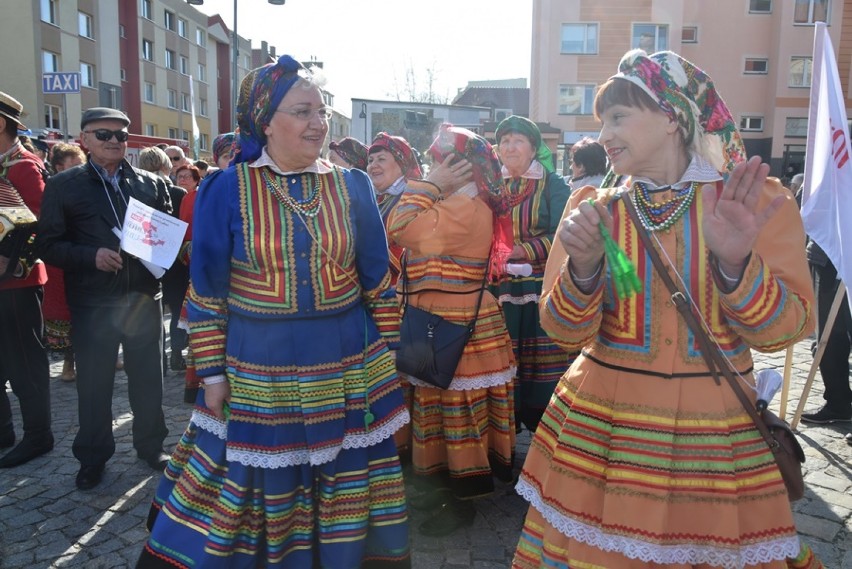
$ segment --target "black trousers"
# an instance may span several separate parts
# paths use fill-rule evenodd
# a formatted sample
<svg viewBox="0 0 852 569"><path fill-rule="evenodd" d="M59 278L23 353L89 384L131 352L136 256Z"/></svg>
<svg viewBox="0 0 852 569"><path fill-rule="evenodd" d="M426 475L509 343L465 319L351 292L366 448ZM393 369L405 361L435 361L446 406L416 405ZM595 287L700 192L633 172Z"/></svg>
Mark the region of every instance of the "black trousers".
<svg viewBox="0 0 852 569"><path fill-rule="evenodd" d="M50 384L50 373L48 356L43 341L43 324L42 311L43 287L37 286L0 291L0 434L12 431L12 418L10 402L5 387L8 380L19 402L25 436L39 436L49 433L51 429Z"/></svg>
<svg viewBox="0 0 852 569"><path fill-rule="evenodd" d="M78 306L70 303L72 322L72 342L74 346L77 372L78 409L80 428L72 447L74 455L82 465L96 465L105 463L115 452L115 443L112 430L112 403L116 360L119 344L123 345L125 371L128 378L128 395L133 417L133 445L139 456L148 456L162 449L163 442L168 433L162 409L163 373L161 362L162 310L159 299L140 293L130 293L124 306Z"/></svg>
<svg viewBox="0 0 852 569"><path fill-rule="evenodd" d="M836 270L830 263L824 266L811 264L811 269L818 306L818 326L820 335L828 333L827 343L819 367L825 389L823 396L828 407L841 413L846 413L852 410L852 389L850 389L850 370L849 359L852 348L852 315L845 295L831 331L825 331L826 321L839 284Z"/></svg>

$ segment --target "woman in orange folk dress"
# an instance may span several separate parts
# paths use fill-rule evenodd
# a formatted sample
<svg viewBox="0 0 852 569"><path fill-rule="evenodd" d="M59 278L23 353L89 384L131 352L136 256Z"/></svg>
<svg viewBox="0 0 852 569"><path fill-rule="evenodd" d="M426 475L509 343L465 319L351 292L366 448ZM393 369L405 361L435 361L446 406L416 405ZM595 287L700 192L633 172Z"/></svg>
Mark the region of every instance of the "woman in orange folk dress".
<svg viewBox="0 0 852 569"><path fill-rule="evenodd" d="M633 50L622 58L618 73L601 87L595 101L595 114L602 124L600 137L616 174L630 176L625 187L599 190L589 185L573 192L547 263L540 306L542 326L564 348L582 351L558 385L531 445L516 491L531 503L513 563L514 568L705 569L712 567L777 569L791 567L821 567L798 538L787 494L772 453L729 385L711 377L695 338L673 304L640 239L639 232L648 232L654 247L739 376L746 391L754 397L751 349L770 352L792 345L813 331L813 295L803 248L804 233L795 201L776 179L766 177L770 167L755 157L748 161L731 115L706 73L674 53ZM598 223L602 222L635 265L643 291L623 299L617 296ZM641 223L633 223L625 208L627 199L634 203Z"/></svg>
<svg viewBox="0 0 852 569"><path fill-rule="evenodd" d="M441 536L472 523L476 512L472 500L494 491L494 476L511 482L515 437L512 381L515 370L511 341L501 309L488 289L483 293L474 331L467 344L449 388L440 389L411 376L406 377L414 387L412 413L414 479L423 492L410 500L412 507L433 512L418 528L424 535ZM429 151L435 163L426 181L408 181L401 200L391 215L388 227L391 239L407 249L405 288L409 303L460 325L473 319L485 276L490 273L489 258L511 252L511 243L493 243L494 227L500 220L511 223L499 162L489 142L466 129L444 125ZM500 233L511 239L511 231Z"/></svg>

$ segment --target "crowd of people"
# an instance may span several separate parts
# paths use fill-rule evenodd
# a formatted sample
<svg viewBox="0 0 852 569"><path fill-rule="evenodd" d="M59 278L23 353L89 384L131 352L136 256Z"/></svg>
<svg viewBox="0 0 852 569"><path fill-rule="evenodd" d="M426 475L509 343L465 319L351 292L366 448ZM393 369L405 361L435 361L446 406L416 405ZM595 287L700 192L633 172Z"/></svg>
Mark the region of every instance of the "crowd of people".
<svg viewBox="0 0 852 569"><path fill-rule="evenodd" d="M239 89L236 130L213 140L214 165L190 163L179 146L144 149L136 169L125 159L129 118L119 110L96 106L82 113L80 144L53 146L52 173L16 139L24 110L12 97L0 92L0 175L39 220L33 250L41 260L0 283L0 314L15 325L0 327L0 352L0 373L19 400L24 433L17 447L8 397L0 389L0 448L11 447L0 467L14 467L51 451L48 348L65 354L61 380L77 382L80 426L73 445L79 490L96 488L114 451L110 406L120 344L133 417L133 446L140 459L163 473L150 508L149 537L136 567L410 567L408 507L429 513L416 531L440 538L474 523L477 499L495 492L495 479L511 484L529 504L513 567L701 567L820 568L820 562L797 534L788 497L771 451L729 386L715 380L702 345L681 317L639 236L645 233L753 400L752 350L778 351L812 334L817 311L800 216L792 195L757 157L748 159L732 116L707 74L675 53L632 50L597 94L593 110L602 127L598 141L584 137L570 149L571 176L559 176L536 122L514 115L498 123L493 142L466 128L443 123L423 154L402 137L381 131L370 141L334 140L322 156L331 111L322 100L323 75L287 56L248 73ZM160 279L118 245L130 198L188 223L176 261ZM164 449L163 376L168 367L186 373L185 401L194 405L189 423L171 455ZM404 371L396 355L412 341L403 324L418 311L432 317L422 366ZM434 381L442 325L468 329L447 384ZM851 420L847 363L831 382L831 397L812 422ZM634 269L637 287L625 293L608 251L618 247ZM515 437L524 427L534 435L524 465L515 464ZM0 246L0 275L19 258ZM166 350L162 307L172 314Z"/></svg>

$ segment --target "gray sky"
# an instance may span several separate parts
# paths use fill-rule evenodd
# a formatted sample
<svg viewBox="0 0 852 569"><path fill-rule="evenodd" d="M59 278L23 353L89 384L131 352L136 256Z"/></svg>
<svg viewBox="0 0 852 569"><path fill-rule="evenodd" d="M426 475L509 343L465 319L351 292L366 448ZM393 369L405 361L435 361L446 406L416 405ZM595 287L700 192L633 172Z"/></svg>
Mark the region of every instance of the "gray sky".
<svg viewBox="0 0 852 569"><path fill-rule="evenodd" d="M265 0L238 0L238 34L251 39L254 47L259 47L261 39L275 46L278 54L287 53L304 62L312 58L323 62L328 81L327 87L335 96L335 106L347 115L351 113L350 98L387 99L390 94L403 91L406 70L413 69L422 87L417 91L425 91L426 69L433 69L436 81L435 93L450 99L471 80L525 78L529 86L532 0L434 0L419 2L412 0L288 0L284 6L272 6ZM234 0L205 0L204 5L196 7L208 14L219 13L229 27L233 22Z"/></svg>

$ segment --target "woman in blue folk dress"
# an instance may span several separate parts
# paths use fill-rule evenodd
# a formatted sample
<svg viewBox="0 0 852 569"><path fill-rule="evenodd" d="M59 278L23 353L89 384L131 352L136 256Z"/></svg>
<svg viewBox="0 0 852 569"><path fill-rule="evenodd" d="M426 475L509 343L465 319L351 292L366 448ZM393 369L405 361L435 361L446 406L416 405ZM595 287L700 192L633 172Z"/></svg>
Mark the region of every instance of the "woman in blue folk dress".
<svg viewBox="0 0 852 569"><path fill-rule="evenodd" d="M151 535L137 566L142 567L321 567L326 568L409 567L408 522L401 470L392 434L409 421L386 340L398 332L398 316L390 281L385 234L370 181L362 171L341 169L319 159L331 111L324 106L317 78L287 55L250 73L242 83L238 106L240 150L230 167L213 175L198 195L194 212L193 253L188 309L191 344L204 389L158 489L150 519Z"/></svg>

